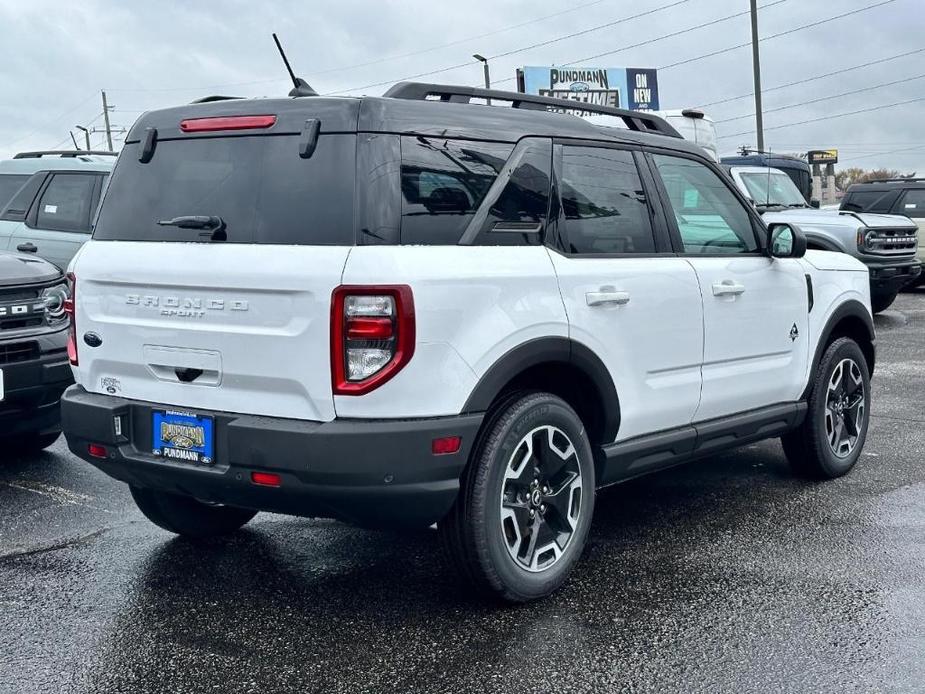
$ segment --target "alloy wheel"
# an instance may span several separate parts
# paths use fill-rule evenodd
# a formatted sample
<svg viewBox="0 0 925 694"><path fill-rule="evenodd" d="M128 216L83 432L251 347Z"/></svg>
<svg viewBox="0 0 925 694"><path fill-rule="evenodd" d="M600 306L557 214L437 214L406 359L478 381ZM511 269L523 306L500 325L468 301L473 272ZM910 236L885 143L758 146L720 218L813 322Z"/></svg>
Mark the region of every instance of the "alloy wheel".
<svg viewBox="0 0 925 694"><path fill-rule="evenodd" d="M825 412L825 429L828 444L837 458L846 458L853 452L862 433L866 403L866 392L862 373L857 363L852 358L841 359L834 369L828 383Z"/></svg>
<svg viewBox="0 0 925 694"><path fill-rule="evenodd" d="M582 475L575 446L563 431L551 425L546 425L534 429L525 435L517 445L507 464L502 485L500 505L501 525L504 543L511 557L521 568L533 572L539 572L550 568L562 557L577 529L582 507Z"/></svg>

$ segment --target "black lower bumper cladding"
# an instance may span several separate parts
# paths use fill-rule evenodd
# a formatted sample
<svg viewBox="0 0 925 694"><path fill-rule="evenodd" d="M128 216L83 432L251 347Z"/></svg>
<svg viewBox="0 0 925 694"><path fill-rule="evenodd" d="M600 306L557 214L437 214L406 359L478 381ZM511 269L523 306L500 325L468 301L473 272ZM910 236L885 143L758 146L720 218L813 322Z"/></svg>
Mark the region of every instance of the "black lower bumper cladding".
<svg viewBox="0 0 925 694"><path fill-rule="evenodd" d="M131 485L187 495L209 502L308 517L331 517L370 527L426 526L439 520L450 510L458 492L460 478L484 415L480 414L409 420L334 420L329 423L192 410L194 415L214 417L215 464L209 466L165 459L152 454L152 413L167 406L90 393L76 385L66 391L62 400L62 425L71 451L109 475ZM460 448L453 453L433 454L434 439L460 436ZM279 476L279 486L269 487L252 482L254 473L271 473ZM105 447L105 458L89 454L90 445ZM122 435L116 434L116 417Z"/></svg>

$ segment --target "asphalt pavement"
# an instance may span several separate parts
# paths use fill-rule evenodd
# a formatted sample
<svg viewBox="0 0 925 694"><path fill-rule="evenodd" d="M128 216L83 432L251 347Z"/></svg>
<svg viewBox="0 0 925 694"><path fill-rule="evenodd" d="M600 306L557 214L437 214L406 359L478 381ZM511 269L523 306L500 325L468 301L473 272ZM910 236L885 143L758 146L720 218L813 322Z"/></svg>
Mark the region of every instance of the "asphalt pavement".
<svg viewBox="0 0 925 694"><path fill-rule="evenodd" d="M792 478L777 441L762 443L602 491L586 553L566 587L547 600L513 609L485 604L462 593L442 558L434 532L402 534L361 530L327 521L261 515L230 540L197 545L174 537L147 522L135 508L126 488L69 454L61 439L49 452L29 459L0 460L0 692L351 692L584 692L631 691L826 692L925 692L925 293L901 295L894 308L877 317L879 362L873 383L872 425L864 455L852 474L835 482L811 483Z"/></svg>

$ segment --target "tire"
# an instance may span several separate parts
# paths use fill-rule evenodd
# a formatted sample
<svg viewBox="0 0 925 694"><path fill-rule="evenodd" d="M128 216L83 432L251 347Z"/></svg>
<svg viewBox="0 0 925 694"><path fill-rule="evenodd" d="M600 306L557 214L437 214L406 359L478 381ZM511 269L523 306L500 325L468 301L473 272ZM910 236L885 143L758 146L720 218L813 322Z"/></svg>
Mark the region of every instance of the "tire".
<svg viewBox="0 0 925 694"><path fill-rule="evenodd" d="M60 436L60 432L48 433L40 433L33 432L25 434L21 434L14 436L0 439L0 444L6 450L19 454L33 454L38 453L54 444Z"/></svg>
<svg viewBox="0 0 925 694"><path fill-rule="evenodd" d="M899 292L894 293L878 295L872 295L871 300L873 313L879 313L889 308L894 302Z"/></svg>
<svg viewBox="0 0 925 694"><path fill-rule="evenodd" d="M595 486L593 452L582 422L572 408L560 398L545 392L514 396L490 413L464 474L459 495L451 512L438 526L452 565L461 578L479 592L511 602L524 602L549 595L563 583L582 554L593 514Z"/></svg>
<svg viewBox="0 0 925 694"><path fill-rule="evenodd" d="M861 455L869 428L870 408L870 377L864 355L858 344L849 338L839 338L827 347L820 362L810 393L806 418L800 427L782 438L785 454L795 473L814 479L833 479L844 475L852 469Z"/></svg>
<svg viewBox="0 0 925 694"><path fill-rule="evenodd" d="M164 492L130 486L130 490L135 503L148 520L165 530L188 538L203 539L227 535L237 530L247 523L256 515L256 511L225 506L209 505L190 497Z"/></svg>

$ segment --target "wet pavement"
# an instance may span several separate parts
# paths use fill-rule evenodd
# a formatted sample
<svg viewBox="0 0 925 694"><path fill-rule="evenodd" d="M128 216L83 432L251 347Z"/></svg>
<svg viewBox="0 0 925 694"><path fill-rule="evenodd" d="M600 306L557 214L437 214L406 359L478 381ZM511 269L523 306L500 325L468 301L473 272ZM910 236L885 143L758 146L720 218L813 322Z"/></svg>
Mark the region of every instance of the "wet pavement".
<svg viewBox="0 0 925 694"><path fill-rule="evenodd" d="M463 595L442 561L435 533L401 534L365 531L330 522L261 515L229 541L194 545L151 526L135 509L126 488L69 455L60 440L49 453L0 465L0 692L344 692L869 691L922 692L925 681L925 293L902 295L893 309L877 317L879 353L870 437L858 468L840 481L817 484L791 478L778 442L767 442L602 491L587 551L568 584L547 601L510 609L484 604Z"/></svg>

